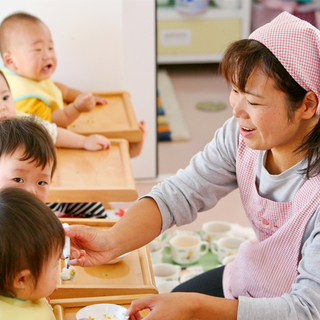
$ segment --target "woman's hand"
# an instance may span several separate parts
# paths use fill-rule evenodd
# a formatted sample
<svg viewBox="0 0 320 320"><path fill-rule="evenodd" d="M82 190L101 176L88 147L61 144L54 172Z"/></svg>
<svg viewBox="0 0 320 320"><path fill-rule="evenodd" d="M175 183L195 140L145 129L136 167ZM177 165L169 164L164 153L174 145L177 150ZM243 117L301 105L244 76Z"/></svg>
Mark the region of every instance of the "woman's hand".
<svg viewBox="0 0 320 320"><path fill-rule="evenodd" d="M168 293L166 294L153 295L149 297L133 301L131 305L126 314L129 315L129 320L138 320L143 319L141 316L139 312L145 309L149 309L150 313L144 318L146 320L158 320L162 319L171 320L181 320L198 319L194 314L196 310L193 299L194 293Z"/></svg>
<svg viewBox="0 0 320 320"><path fill-rule="evenodd" d="M70 263L73 265L78 265L83 267L96 266L101 265L115 258L109 250L111 242L113 240L109 239L107 231L103 231L92 227L80 225L72 225L64 228L66 236L70 237L71 247L71 259Z"/></svg>
<svg viewBox="0 0 320 320"><path fill-rule="evenodd" d="M126 314L129 316L129 320L139 320L143 319L141 315L139 311L146 309L150 310L149 314L144 319L147 320L160 320L164 319L169 320L201 320L199 319L208 320L237 320L238 300L219 298L203 294L187 292L175 292L171 293L154 295L141 299L133 301Z"/></svg>

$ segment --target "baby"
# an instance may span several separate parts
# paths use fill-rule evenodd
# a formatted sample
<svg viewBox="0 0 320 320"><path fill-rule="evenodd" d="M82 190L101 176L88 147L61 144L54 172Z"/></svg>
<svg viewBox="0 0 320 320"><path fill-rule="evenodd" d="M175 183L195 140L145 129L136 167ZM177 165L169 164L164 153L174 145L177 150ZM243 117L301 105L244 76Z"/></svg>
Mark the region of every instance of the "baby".
<svg viewBox="0 0 320 320"><path fill-rule="evenodd" d="M24 190L16 188L7 188L0 191L0 307L0 319L17 319L32 320L36 319L47 320L56 320L52 310L46 299L56 288L59 272L59 261L65 241L65 236L63 228L59 220L47 206L34 195Z"/></svg>
<svg viewBox="0 0 320 320"><path fill-rule="evenodd" d="M91 93L82 93L79 91L58 83L54 83L50 78L56 69L57 61L53 42L50 31L46 25L39 19L26 13L17 13L9 16L2 21L0 28L0 50L5 66L2 70L11 88L16 104L16 109L28 113L35 114L45 120L56 123L59 127L66 127L70 124L79 116L81 112L87 112L92 110L96 104L106 104L107 100L101 97L95 96ZM63 103L67 103L66 107Z"/></svg>
<svg viewBox="0 0 320 320"><path fill-rule="evenodd" d="M36 116L37 121L43 125L47 129L51 136L56 146L59 147L81 149L85 149L93 151L110 148L111 144L109 140L105 137L101 135L82 136L64 128L59 127L55 124L48 121L45 121ZM16 116L17 115L19 116L28 115L20 112L16 112L15 106L10 89L6 80L2 72L0 70L0 119L4 119Z"/></svg>
<svg viewBox="0 0 320 320"><path fill-rule="evenodd" d="M30 117L15 117L0 120L0 190L7 187L15 187L22 188L34 194L42 201L46 202L48 195L52 177L55 171L57 164L57 160L55 148L52 140L46 129L40 124ZM51 209L59 216L63 213L72 216L82 217L105 218L107 214L101 202L95 203L68 203L48 204Z"/></svg>
<svg viewBox="0 0 320 320"><path fill-rule="evenodd" d="M21 12L11 15L4 19L0 26L0 50L5 66L1 70L9 84L15 103L16 110L31 114L38 115L41 119L55 123L60 127L66 127L70 124L83 112L91 111L97 104L106 104L107 100L99 96L95 96L91 93L82 93L59 83L54 83L50 78L56 69L57 61L50 31L46 25L38 18L26 13ZM141 153L147 131L145 122L141 121L139 124L140 129L143 133L143 139L139 142L129 144L129 149L130 157L136 157ZM101 136L97 136L100 138L90 138L101 140Z"/></svg>

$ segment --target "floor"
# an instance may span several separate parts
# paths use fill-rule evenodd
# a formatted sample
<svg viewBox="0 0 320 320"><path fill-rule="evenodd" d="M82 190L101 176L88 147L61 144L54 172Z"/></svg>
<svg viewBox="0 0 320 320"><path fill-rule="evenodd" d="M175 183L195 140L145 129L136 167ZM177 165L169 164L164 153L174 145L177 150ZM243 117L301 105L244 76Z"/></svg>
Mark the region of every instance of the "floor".
<svg viewBox="0 0 320 320"><path fill-rule="evenodd" d="M187 166L192 156L203 149L203 148L213 137L216 130L232 115L232 111L228 101L229 97L229 90L224 80L219 73L218 64L202 64L198 65L173 65L159 66L159 69L166 69L170 76L185 120L191 135L191 140L180 142L162 142L158 144L158 167L159 175L156 180L144 181L136 181L139 197L149 192L153 185L159 182L164 178L174 174L178 169ZM249 226L243 210L237 189L220 201L216 207L208 211L201 213L196 221L186 226L179 227L180 230L200 230L203 223L210 220L222 220L230 222L238 223L243 226ZM216 111L204 111L196 108L197 102L209 101L218 100L224 102L227 106L225 109ZM130 207L128 203L121 206Z"/></svg>

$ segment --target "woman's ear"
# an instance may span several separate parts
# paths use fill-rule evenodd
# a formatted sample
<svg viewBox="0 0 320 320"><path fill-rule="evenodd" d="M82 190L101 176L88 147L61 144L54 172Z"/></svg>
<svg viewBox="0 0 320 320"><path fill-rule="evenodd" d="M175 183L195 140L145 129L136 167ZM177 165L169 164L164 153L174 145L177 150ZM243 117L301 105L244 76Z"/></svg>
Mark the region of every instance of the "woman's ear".
<svg viewBox="0 0 320 320"><path fill-rule="evenodd" d="M4 52L2 55L3 60L6 67L10 69L11 71L15 71L16 70L16 66L12 57L11 53L9 52Z"/></svg>
<svg viewBox="0 0 320 320"><path fill-rule="evenodd" d="M306 119L311 119L315 114L319 103L317 95L312 91L310 91L306 93L306 94L303 101L301 111L301 118Z"/></svg>
<svg viewBox="0 0 320 320"><path fill-rule="evenodd" d="M25 269L21 271L20 271L16 277L15 276L14 283L14 287L16 290L20 290L26 288L29 283L31 274L30 270L26 269Z"/></svg>

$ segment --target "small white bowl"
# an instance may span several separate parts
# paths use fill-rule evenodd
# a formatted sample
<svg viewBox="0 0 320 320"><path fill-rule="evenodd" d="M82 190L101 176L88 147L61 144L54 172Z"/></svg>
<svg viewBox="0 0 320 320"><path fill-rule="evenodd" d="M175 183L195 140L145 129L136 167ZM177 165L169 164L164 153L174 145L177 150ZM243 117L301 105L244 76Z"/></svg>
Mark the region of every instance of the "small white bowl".
<svg viewBox="0 0 320 320"><path fill-rule="evenodd" d="M126 308L118 305L112 304L94 304L96 305L91 305L83 308L78 311L76 315L76 319L78 320L84 318L99 320L105 320L109 319L116 320L126 320L130 317L126 316L125 317Z"/></svg>
<svg viewBox="0 0 320 320"><path fill-rule="evenodd" d="M123 258L129 254L131 253L129 252L127 253L126 253L114 259L109 261L110 262L104 263L107 265L115 264L120 262L120 260L121 262Z"/></svg>

